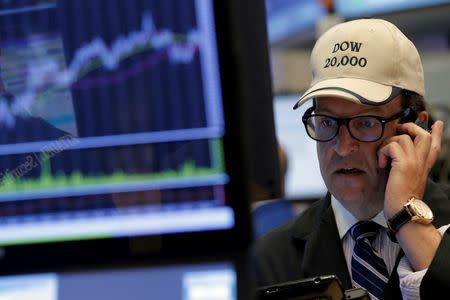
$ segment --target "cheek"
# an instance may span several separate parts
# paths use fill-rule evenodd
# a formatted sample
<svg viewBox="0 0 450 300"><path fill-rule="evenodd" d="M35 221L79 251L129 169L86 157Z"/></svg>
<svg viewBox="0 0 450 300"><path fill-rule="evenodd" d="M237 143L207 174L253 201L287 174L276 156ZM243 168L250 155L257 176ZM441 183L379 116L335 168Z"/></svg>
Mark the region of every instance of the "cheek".
<svg viewBox="0 0 450 300"><path fill-rule="evenodd" d="M370 173L379 173L378 162L378 150L382 144L383 140L381 140L374 143L361 143L357 151L351 155L348 159L353 160L357 162L362 166L366 166L366 167ZM326 170L328 166L330 166L336 158L336 153L331 142L327 143L318 143L316 148L320 166L322 172Z"/></svg>
<svg viewBox="0 0 450 300"><path fill-rule="evenodd" d="M318 143L316 149L319 162L320 169L323 175L323 170L327 168L326 167L332 159L334 152L331 147L330 143Z"/></svg>
<svg viewBox="0 0 450 300"><path fill-rule="evenodd" d="M396 127L397 127L397 123L396 123L390 122L392 123L388 123L385 127L382 139L376 143L379 145L385 140L391 137L398 135Z"/></svg>
<svg viewBox="0 0 450 300"><path fill-rule="evenodd" d="M317 155L320 162L326 155L324 154L328 151L326 149L330 148L328 147L326 147L326 143L321 143L317 142L316 147Z"/></svg>
<svg viewBox="0 0 450 300"><path fill-rule="evenodd" d="M378 141L374 143L369 143L363 144L360 146L360 150L359 150L365 160L371 164L373 162L377 164L378 158L378 151L382 143L382 141Z"/></svg>
<svg viewBox="0 0 450 300"><path fill-rule="evenodd" d="M368 170L372 176L379 176L382 172L383 174L383 170L379 168L378 161L378 151L380 147L382 142L380 142L373 145L366 145L369 147L366 147L363 151L363 158L368 167Z"/></svg>

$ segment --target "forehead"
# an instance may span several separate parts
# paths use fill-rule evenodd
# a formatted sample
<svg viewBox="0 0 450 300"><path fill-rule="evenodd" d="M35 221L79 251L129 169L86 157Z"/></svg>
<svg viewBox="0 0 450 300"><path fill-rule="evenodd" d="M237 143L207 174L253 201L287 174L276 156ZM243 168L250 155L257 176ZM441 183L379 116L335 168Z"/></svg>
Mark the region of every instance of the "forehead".
<svg viewBox="0 0 450 300"><path fill-rule="evenodd" d="M315 113L327 113L345 116L349 116L363 114L387 114L399 111L402 107L402 103L401 96L398 96L391 101L385 104L379 105L369 105L357 103L338 97L322 97L315 99Z"/></svg>

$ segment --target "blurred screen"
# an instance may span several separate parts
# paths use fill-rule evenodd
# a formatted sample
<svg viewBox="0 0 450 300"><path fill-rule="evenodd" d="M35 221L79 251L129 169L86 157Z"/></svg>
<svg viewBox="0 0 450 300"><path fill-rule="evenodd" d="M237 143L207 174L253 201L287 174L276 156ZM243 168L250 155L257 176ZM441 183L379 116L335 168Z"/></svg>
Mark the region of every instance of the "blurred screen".
<svg viewBox="0 0 450 300"><path fill-rule="evenodd" d="M0 173L0 245L15 245L48 242L229 229L234 226L234 212L225 196L225 185L230 181L224 163L223 137L225 133L213 6L210 0L119 1L115 0L28 0L24 1L0 1Z"/></svg>
<svg viewBox="0 0 450 300"><path fill-rule="evenodd" d="M298 35L314 31L316 24L322 17L326 16L327 12L321 3L321 1L315 0L266 0L267 20L268 33L270 43L275 43L292 38Z"/></svg>
<svg viewBox="0 0 450 300"><path fill-rule="evenodd" d="M175 300L238 300L236 283L237 279L236 271L231 263L223 262L214 263L198 263L186 265L175 265L156 267L134 267L103 270L55 273L44 273L6 276L0 277L0 299L19 300L96 300L101 299L118 300L129 299L138 300L142 299L164 300L168 299Z"/></svg>
<svg viewBox="0 0 450 300"><path fill-rule="evenodd" d="M369 17L369 16L392 12L425 7L446 3L450 3L450 0L407 0L409 1L401 0L334 0L336 13L341 16L349 18L362 17Z"/></svg>
<svg viewBox="0 0 450 300"><path fill-rule="evenodd" d="M319 164L316 151L316 142L308 137L303 124L301 118L305 110L311 106L306 103L294 112L293 107L298 98L298 95L288 95L286 96L276 96L274 99L274 106L276 133L280 144L286 152L288 158L288 162L285 186L285 197L292 200L311 199L321 198L327 191L320 173Z"/></svg>

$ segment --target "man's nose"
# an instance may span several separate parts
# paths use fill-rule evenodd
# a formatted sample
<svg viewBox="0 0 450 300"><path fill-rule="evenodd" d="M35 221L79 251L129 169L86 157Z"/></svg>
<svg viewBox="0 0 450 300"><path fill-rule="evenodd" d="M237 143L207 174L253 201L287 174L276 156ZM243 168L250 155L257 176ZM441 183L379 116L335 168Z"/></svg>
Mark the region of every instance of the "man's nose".
<svg viewBox="0 0 450 300"><path fill-rule="evenodd" d="M345 124L342 124L339 129L339 131L336 137L335 136L335 141L334 148L337 154L341 156L345 156L349 155L349 154L357 151L359 147L359 142L351 136L347 127Z"/></svg>

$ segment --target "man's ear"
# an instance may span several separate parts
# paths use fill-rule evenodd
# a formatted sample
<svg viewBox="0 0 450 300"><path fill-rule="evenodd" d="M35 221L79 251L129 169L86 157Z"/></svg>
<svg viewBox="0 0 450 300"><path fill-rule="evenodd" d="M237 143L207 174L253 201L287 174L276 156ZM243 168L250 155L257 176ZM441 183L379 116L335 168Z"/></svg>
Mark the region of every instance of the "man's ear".
<svg viewBox="0 0 450 300"><path fill-rule="evenodd" d="M418 113L417 120L418 118L421 122L428 123L429 117L429 115L427 111L422 111Z"/></svg>
<svg viewBox="0 0 450 300"><path fill-rule="evenodd" d="M429 116L428 112L424 111L422 111L418 113L417 118L415 122L415 124L426 130L430 129L429 128L428 122L429 120Z"/></svg>

